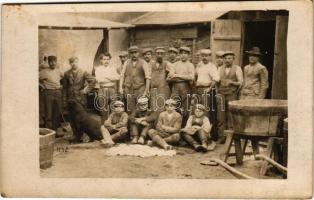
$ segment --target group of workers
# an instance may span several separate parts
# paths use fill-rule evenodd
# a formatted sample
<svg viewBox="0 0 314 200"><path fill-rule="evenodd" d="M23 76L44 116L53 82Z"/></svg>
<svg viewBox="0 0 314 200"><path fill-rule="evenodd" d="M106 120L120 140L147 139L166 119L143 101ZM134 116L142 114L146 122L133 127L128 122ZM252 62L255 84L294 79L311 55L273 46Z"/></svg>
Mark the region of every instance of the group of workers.
<svg viewBox="0 0 314 200"><path fill-rule="evenodd" d="M191 49L185 46L178 48L171 47L167 49L162 47L140 49L136 46L131 46L127 51L122 51L119 55L121 66L114 66L111 62L111 53L104 53L99 55L99 65L95 66L91 74L84 71L79 67L79 60L76 56L69 59L71 69L62 74L57 66L57 57L49 56L47 61L48 67L42 67L39 73L39 80L43 104L45 111L43 121L46 128L57 129L59 124L57 118L62 108L62 94L68 99L75 99L86 107L86 95L92 91L97 91L95 98L95 107L100 113L105 134L102 142L109 145L130 138L132 143L147 144L156 144L165 149L172 149L172 145L182 140L190 144L198 151L206 151L214 148L215 142L223 143L225 139L223 134L224 130L232 128L232 120L228 108L228 102L240 99L264 99L268 86L268 71L259 61L262 54L257 46L246 52L249 57L249 64L242 68L234 64L235 53L231 51L219 51L213 52L209 49L201 49L199 52L201 60L196 64L191 63ZM211 54L215 55L214 60ZM59 109L54 109L55 105Z"/></svg>

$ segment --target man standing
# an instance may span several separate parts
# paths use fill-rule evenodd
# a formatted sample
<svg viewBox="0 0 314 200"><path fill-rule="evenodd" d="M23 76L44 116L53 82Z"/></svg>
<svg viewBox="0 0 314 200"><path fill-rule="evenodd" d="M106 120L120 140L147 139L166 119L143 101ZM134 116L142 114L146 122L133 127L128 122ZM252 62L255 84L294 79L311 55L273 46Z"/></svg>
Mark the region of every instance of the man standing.
<svg viewBox="0 0 314 200"><path fill-rule="evenodd" d="M217 51L215 54L215 60L217 68L221 67L223 64L223 59L224 51Z"/></svg>
<svg viewBox="0 0 314 200"><path fill-rule="evenodd" d="M42 69L39 73L39 81L42 86L44 91L45 101L45 127L56 131L60 124L60 113L62 110L62 101L61 82L60 84L62 77L63 79L63 75L60 70L57 66L57 57L55 56L48 56L48 62L49 68Z"/></svg>
<svg viewBox="0 0 314 200"><path fill-rule="evenodd" d="M170 96L170 89L167 81L166 78L169 72L170 68L172 68L172 64L169 62L164 61L164 57L165 49L164 47L156 47L155 51L156 57L156 62L151 63L151 84L150 97L151 97L150 101L151 109L154 111L161 111L165 108L164 107L165 100L169 98Z"/></svg>
<svg viewBox="0 0 314 200"><path fill-rule="evenodd" d="M91 75L79 68L78 63L79 59L76 57L72 57L69 59L69 63L71 67L71 69L65 72L63 84L65 92L66 101L67 103L69 99L74 99L78 102L82 104L84 106L86 106L86 94L92 89L88 87L88 79L90 79Z"/></svg>
<svg viewBox="0 0 314 200"><path fill-rule="evenodd" d="M259 47L254 47L249 51L247 53L249 56L249 64L244 67L244 81L243 86L241 92L240 99L264 99L266 95L266 93L268 86L268 72L265 66L260 63L259 59L262 54Z"/></svg>
<svg viewBox="0 0 314 200"><path fill-rule="evenodd" d="M178 49L174 48L175 47L170 47L168 50L169 58L168 56L169 60L168 61L173 64L176 62L177 62L177 56L179 52Z"/></svg>
<svg viewBox="0 0 314 200"><path fill-rule="evenodd" d="M95 106L98 111L100 111L102 123L108 118L110 110L110 103L114 101L116 98L117 91L116 90L116 86L120 76L117 71L117 68L111 64L110 63L111 57L110 53L99 54L99 61L100 65L95 67L95 76L97 83L98 93L94 102L95 102Z"/></svg>
<svg viewBox="0 0 314 200"><path fill-rule="evenodd" d="M201 57L202 61L197 65L196 70L196 77L197 75L196 84L196 92L199 102L197 103L205 105L206 111L206 116L207 114L212 125L211 134L213 140L217 140L218 135L217 134L217 112L216 95L216 91L215 86L217 85L215 84L219 82L219 76L217 68L211 61L212 61L211 54L211 50L207 49L202 49L200 52Z"/></svg>
<svg viewBox="0 0 314 200"><path fill-rule="evenodd" d="M127 103L127 112L131 113L135 109L137 98L140 96L146 96L149 94L151 75L151 71L149 65L143 59L139 58L139 48L136 46L131 46L129 49L130 59L126 61L123 67L121 74L119 88L119 92L126 95Z"/></svg>
<svg viewBox="0 0 314 200"><path fill-rule="evenodd" d="M128 58L128 52L124 51L121 51L119 55L119 57L121 64L119 68L117 69L119 74L121 74L122 68L125 62Z"/></svg>
<svg viewBox="0 0 314 200"><path fill-rule="evenodd" d="M189 98L188 98L191 94L191 84L194 80L195 76L195 70L194 66L189 60L190 53L191 51L189 47L182 47L179 49L180 53L180 61L176 62L173 66L168 75L168 81L172 82L173 83L172 88L172 95L171 93L172 98L178 101L179 99L179 106L178 106L181 110L184 120L183 121L187 120L187 114L188 114L187 110L189 106Z"/></svg>
<svg viewBox="0 0 314 200"><path fill-rule="evenodd" d="M217 101L218 117L218 125L220 138L221 138L219 142L222 142L224 140L223 133L226 128L228 129L232 128L231 116L228 109L228 102L230 101L237 100L238 92L242 84L243 80L243 76L242 72L241 67L233 64L235 55L232 51L226 51L223 56L224 58L224 64L218 69L220 77L220 83L218 89Z"/></svg>
<svg viewBox="0 0 314 200"><path fill-rule="evenodd" d="M142 52L143 57L145 61L149 64L154 61L152 59L153 53L153 49L149 48L144 48Z"/></svg>

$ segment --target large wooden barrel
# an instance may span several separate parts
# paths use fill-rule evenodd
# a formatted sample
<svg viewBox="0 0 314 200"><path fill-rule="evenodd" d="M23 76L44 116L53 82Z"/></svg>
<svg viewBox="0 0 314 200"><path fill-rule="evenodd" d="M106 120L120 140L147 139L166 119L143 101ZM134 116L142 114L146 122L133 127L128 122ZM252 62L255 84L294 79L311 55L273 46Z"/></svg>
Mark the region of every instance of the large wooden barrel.
<svg viewBox="0 0 314 200"><path fill-rule="evenodd" d="M229 110L231 113L233 124L233 128L236 133L247 135L256 136L274 136L278 133L277 129L279 121L284 119L287 115L287 100L277 100L259 99L253 100L248 100L229 101Z"/></svg>
<svg viewBox="0 0 314 200"><path fill-rule="evenodd" d="M40 154L39 159L40 163L40 167L41 169L45 169L49 167L51 167L53 158L54 144L56 132L52 130L44 128L40 128L39 131L39 140L40 148L39 146Z"/></svg>

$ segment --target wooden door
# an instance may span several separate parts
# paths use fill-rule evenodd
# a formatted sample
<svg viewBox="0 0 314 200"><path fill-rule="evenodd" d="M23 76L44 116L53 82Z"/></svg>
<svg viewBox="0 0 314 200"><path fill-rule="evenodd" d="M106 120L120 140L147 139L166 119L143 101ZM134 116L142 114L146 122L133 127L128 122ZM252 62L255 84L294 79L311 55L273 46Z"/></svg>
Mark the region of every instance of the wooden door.
<svg viewBox="0 0 314 200"><path fill-rule="evenodd" d="M273 71L272 94L272 98L275 99L287 99L287 40L288 20L288 16L276 16L276 25L275 38L274 59Z"/></svg>
<svg viewBox="0 0 314 200"><path fill-rule="evenodd" d="M216 20L212 22L211 29L211 48L213 52L221 50L226 51L230 50L234 52L235 54L235 60L234 64L241 65L242 59L242 50L241 46L242 40L242 28L243 26L241 21L239 20Z"/></svg>

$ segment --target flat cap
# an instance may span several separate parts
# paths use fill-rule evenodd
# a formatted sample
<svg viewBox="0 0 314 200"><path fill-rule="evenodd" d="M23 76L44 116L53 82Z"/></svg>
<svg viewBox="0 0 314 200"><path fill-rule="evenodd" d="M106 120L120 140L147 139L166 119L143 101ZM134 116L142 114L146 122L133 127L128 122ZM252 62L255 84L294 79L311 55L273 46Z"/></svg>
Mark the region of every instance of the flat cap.
<svg viewBox="0 0 314 200"><path fill-rule="evenodd" d="M141 96L143 97L140 97L137 101L138 104L147 104L149 100L146 96Z"/></svg>
<svg viewBox="0 0 314 200"><path fill-rule="evenodd" d="M73 55L70 59L69 57L69 62L72 63L76 60L78 60L78 57L74 56Z"/></svg>
<svg viewBox="0 0 314 200"><path fill-rule="evenodd" d="M118 100L119 101L115 101L113 104L113 106L124 106L124 103L123 102Z"/></svg>
<svg viewBox="0 0 314 200"><path fill-rule="evenodd" d="M225 52L221 50L217 51L216 50L215 55L221 57L223 56Z"/></svg>
<svg viewBox="0 0 314 200"><path fill-rule="evenodd" d="M156 53L160 52L161 53L165 53L166 51L164 47L156 47L155 50Z"/></svg>
<svg viewBox="0 0 314 200"><path fill-rule="evenodd" d="M142 54L146 54L147 52L151 52L152 54L153 50L152 48L145 48L142 50Z"/></svg>
<svg viewBox="0 0 314 200"><path fill-rule="evenodd" d="M165 105L176 105L176 101L172 99L168 99L165 101Z"/></svg>
<svg viewBox="0 0 314 200"><path fill-rule="evenodd" d="M131 46L128 50L128 52L138 52L139 50L140 49L136 46Z"/></svg>
<svg viewBox="0 0 314 200"><path fill-rule="evenodd" d="M191 51L192 50L188 47L184 46L182 47L180 47L179 50L181 51L185 51L190 53Z"/></svg>
<svg viewBox="0 0 314 200"><path fill-rule="evenodd" d="M235 53L232 51L225 51L223 55L224 56L231 55L235 56Z"/></svg>
<svg viewBox="0 0 314 200"><path fill-rule="evenodd" d="M123 57L128 56L128 52L124 51L122 51L119 53L119 57Z"/></svg>
<svg viewBox="0 0 314 200"><path fill-rule="evenodd" d="M195 110L200 110L205 111L206 109L204 105L200 104L196 104L195 106Z"/></svg>
<svg viewBox="0 0 314 200"><path fill-rule="evenodd" d="M202 49L200 52L201 54L210 55L212 54L211 50L209 49Z"/></svg>
<svg viewBox="0 0 314 200"><path fill-rule="evenodd" d="M179 53L178 49L173 47L170 47L168 50L168 52L173 51L171 52Z"/></svg>

